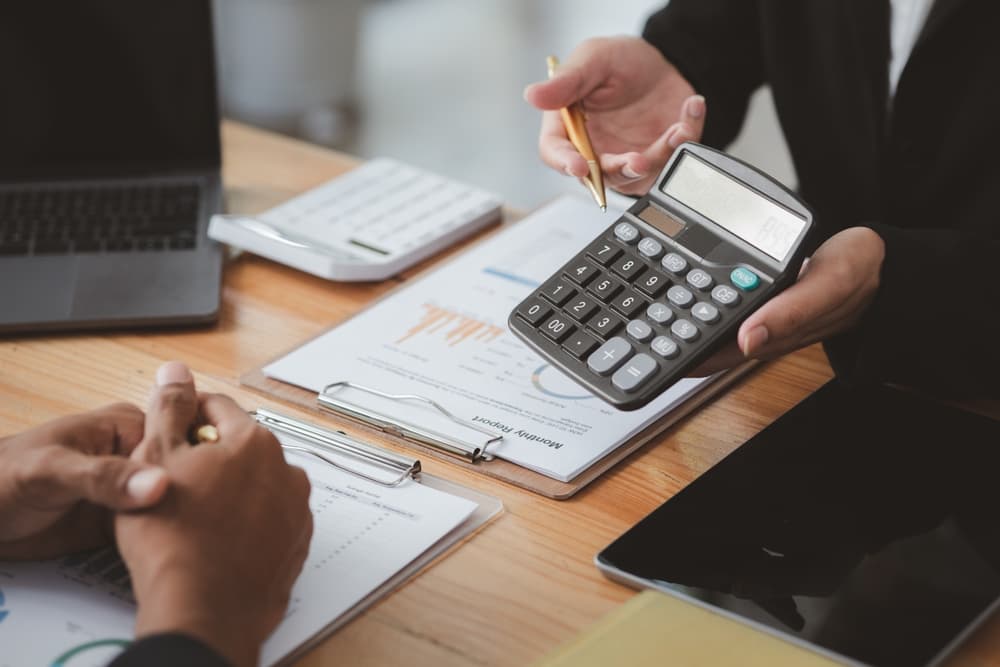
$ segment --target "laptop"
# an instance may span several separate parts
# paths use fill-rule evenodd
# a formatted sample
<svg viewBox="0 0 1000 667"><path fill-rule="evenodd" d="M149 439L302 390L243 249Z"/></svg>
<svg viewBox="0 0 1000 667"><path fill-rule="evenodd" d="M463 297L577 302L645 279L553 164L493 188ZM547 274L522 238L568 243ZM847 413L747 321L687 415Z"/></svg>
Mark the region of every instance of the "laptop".
<svg viewBox="0 0 1000 667"><path fill-rule="evenodd" d="M221 157L211 7L209 0L171 0L167 2L123 2L119 0L36 0L0 3L0 253L0 333L198 324L215 322L219 311L222 262L221 248L206 236L208 218L221 207Z"/></svg>

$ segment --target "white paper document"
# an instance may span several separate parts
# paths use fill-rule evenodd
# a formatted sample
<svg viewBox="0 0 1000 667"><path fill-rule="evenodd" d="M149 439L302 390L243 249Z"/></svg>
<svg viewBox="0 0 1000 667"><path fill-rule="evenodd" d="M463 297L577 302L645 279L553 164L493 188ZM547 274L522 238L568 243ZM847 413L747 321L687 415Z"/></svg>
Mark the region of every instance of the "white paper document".
<svg viewBox="0 0 1000 667"><path fill-rule="evenodd" d="M634 412L620 412L609 406L544 361L510 333L505 323L512 308L615 220L615 213L602 214L591 202L566 196L552 203L433 272L398 291L348 321L263 368L267 376L317 392L333 382L346 381L391 394L413 394L433 400L458 417L502 434L503 440L489 449L492 454L559 480L568 481L686 399L709 379L682 380L647 406ZM424 403L389 401L351 389L349 401L394 419L423 426L462 440L470 433Z"/></svg>
<svg viewBox="0 0 1000 667"><path fill-rule="evenodd" d="M476 503L409 480L395 489L380 486L301 454L287 453L289 462L307 469L312 485L310 504L314 518L314 532L305 566L294 587L286 617L263 646L260 664L273 665L337 619L464 522L476 508ZM37 563L0 563L0 667L103 667L131 641L135 609L126 568L112 548Z"/></svg>

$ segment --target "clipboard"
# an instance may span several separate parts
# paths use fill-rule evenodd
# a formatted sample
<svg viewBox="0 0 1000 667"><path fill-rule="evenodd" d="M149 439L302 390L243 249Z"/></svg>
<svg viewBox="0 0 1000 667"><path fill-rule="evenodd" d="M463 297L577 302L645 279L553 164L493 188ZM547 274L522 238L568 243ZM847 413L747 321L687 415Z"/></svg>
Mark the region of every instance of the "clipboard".
<svg viewBox="0 0 1000 667"><path fill-rule="evenodd" d="M369 434L377 432L423 455L448 460L474 471L554 499L567 499L625 458L740 379L756 365L751 361L698 386L660 417L615 447L564 482L492 455L491 447L501 436L485 419L476 424L454 416L469 412L440 402L455 394L446 391L424 396L420 382L401 383L405 391L394 385L396 376L388 373L361 378L366 367L359 366L356 377L324 377L320 371L351 375L351 371L308 364L309 381L297 383L310 389L269 378L263 370L296 355L299 350L319 344L332 331L358 318L385 312L384 303L395 301L409 304L427 299L423 292L448 293L447 299L470 299L467 281L488 280L496 293L503 291L500 301L526 290L527 279L549 277L552 266L563 264L551 249L557 246L576 251L577 234L590 240L589 226L603 229L607 222L579 200L561 197L520 222L506 226L441 265L432 267L311 340L296 345L294 350L240 377L244 385L329 418L359 423ZM472 330L463 321L454 333L461 345L477 340L472 336L485 336L488 343L506 330L495 322L506 322L507 313L491 312L498 302L497 298L468 318ZM402 337L389 338L399 344L424 332L442 345L452 344L430 324L412 322ZM448 307L424 302L425 313L449 313ZM441 431L461 432L462 437L448 436ZM409 413L410 422L401 421L400 413ZM425 366L427 373L435 373L439 367ZM350 397L365 397L363 406ZM534 273L525 273L525 266L534 267ZM392 328L398 324L393 313ZM413 297L406 292L416 287ZM511 261L506 265L499 254ZM401 373L412 370L401 366ZM517 354L532 354L527 349Z"/></svg>
<svg viewBox="0 0 1000 667"><path fill-rule="evenodd" d="M394 453L327 428L260 407L252 416L275 433L292 462L306 467L318 502L309 501L315 525L308 556L298 576L287 613L261 647L260 664L288 665L433 562L442 557L502 512L500 500L423 472L419 460ZM134 634L136 607L128 570L115 546L107 546L41 561L8 561L0 563L5 598L18 612L4 622L3 664L20 665L59 664L93 645L82 641L99 637L107 652L89 659L111 658L112 651L126 647ZM340 566L326 567L345 550ZM377 561L369 570L360 565L368 560Z"/></svg>
<svg viewBox="0 0 1000 667"><path fill-rule="evenodd" d="M397 423L391 415L373 414L330 400L331 394L327 391L320 395L301 388L269 378L259 368L240 377L241 384L326 418L349 420L368 433L386 436L405 447L439 460L447 461L467 469L556 500L568 499L627 457L668 430L717 395L733 385L753 369L759 362L749 361L722 374L714 381L702 387L682 404L597 461L568 483L560 481L489 454L489 445L497 434L484 433L481 442L459 443L437 440L424 429L413 429L414 425ZM361 385L363 391L381 391ZM334 383L325 390L336 389ZM427 401L424 397L407 397ZM320 401L323 394L327 395L325 401Z"/></svg>
<svg viewBox="0 0 1000 667"><path fill-rule="evenodd" d="M307 640L278 661L277 665L291 664L379 600L401 586L425 567L459 545L461 541L497 517L503 510L502 502L498 499L470 488L424 472L419 459L404 456L350 436L343 432L325 428L270 409L259 407L252 414L256 421L278 436L283 449L308 455L336 468L382 486L391 488L412 481L473 502L477 507L469 517L419 556L368 594L346 612L337 617ZM372 474L371 469L381 469L385 474ZM357 466L345 462L355 460Z"/></svg>

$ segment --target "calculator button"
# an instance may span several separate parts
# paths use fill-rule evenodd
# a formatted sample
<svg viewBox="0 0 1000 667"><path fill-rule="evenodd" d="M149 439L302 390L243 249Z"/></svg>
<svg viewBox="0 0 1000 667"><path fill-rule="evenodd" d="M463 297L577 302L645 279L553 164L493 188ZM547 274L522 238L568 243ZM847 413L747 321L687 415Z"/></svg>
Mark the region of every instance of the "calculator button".
<svg viewBox="0 0 1000 667"><path fill-rule="evenodd" d="M637 341L644 342L652 337L653 332L651 327L649 324L642 320L635 319L630 321L626 326L626 331L629 336Z"/></svg>
<svg viewBox="0 0 1000 667"><path fill-rule="evenodd" d="M691 312L693 317L702 322L709 324L713 324L721 318L718 309L714 306L705 302L699 302L693 306Z"/></svg>
<svg viewBox="0 0 1000 667"><path fill-rule="evenodd" d="M621 248L609 242L602 240L598 240L591 244L586 251L587 255L594 259L601 264L606 266L620 255L622 251Z"/></svg>
<svg viewBox="0 0 1000 667"><path fill-rule="evenodd" d="M564 280L556 278L550 281L542 287L541 294L547 299L559 307L576 292L571 285Z"/></svg>
<svg viewBox="0 0 1000 667"><path fill-rule="evenodd" d="M531 324L536 325L551 312L551 308L541 300L537 299L531 299L521 304L516 312Z"/></svg>
<svg viewBox="0 0 1000 667"><path fill-rule="evenodd" d="M609 313L605 312L601 312L594 316L586 325L598 334L601 338L607 338L615 333L622 325L622 321Z"/></svg>
<svg viewBox="0 0 1000 667"><path fill-rule="evenodd" d="M654 239L649 237L644 237L637 246L640 253L646 257L654 260L659 258L662 254L664 249L661 243Z"/></svg>
<svg viewBox="0 0 1000 667"><path fill-rule="evenodd" d="M582 260L567 266L564 270L564 274L573 282L581 286L586 286L594 277L600 273L600 269L592 263L586 260Z"/></svg>
<svg viewBox="0 0 1000 667"><path fill-rule="evenodd" d="M694 296L691 291L679 285L674 285L667 292L667 299L672 303L682 308L686 308L692 304L694 300Z"/></svg>
<svg viewBox="0 0 1000 667"><path fill-rule="evenodd" d="M678 275L682 274L688 269L688 262L682 257L675 253L668 253L661 261L661 265L667 270Z"/></svg>
<svg viewBox="0 0 1000 667"><path fill-rule="evenodd" d="M631 318L646 308L647 302L631 291L627 291L616 298L611 304L612 309L613 309L629 318Z"/></svg>
<svg viewBox="0 0 1000 667"><path fill-rule="evenodd" d="M635 287L640 291L653 298L657 297L665 290L670 281L664 275L657 272L649 272L635 283Z"/></svg>
<svg viewBox="0 0 1000 667"><path fill-rule="evenodd" d="M713 300L721 305L730 306L736 305L740 300L739 293L734 289L726 285L717 285L712 291L711 295Z"/></svg>
<svg viewBox="0 0 1000 667"><path fill-rule="evenodd" d="M645 265L639 260L627 254L624 258L620 258L611 266L611 270L615 273L629 281L632 280L645 270Z"/></svg>
<svg viewBox="0 0 1000 667"><path fill-rule="evenodd" d="M582 359L592 352L594 348L598 346L598 341L592 336L581 330L576 332L563 343L563 347L571 354L578 359Z"/></svg>
<svg viewBox="0 0 1000 667"><path fill-rule="evenodd" d="M628 392L634 391L647 382L659 368L656 362L649 354L641 353L631 359L611 377L614 386L623 391Z"/></svg>
<svg viewBox="0 0 1000 667"><path fill-rule="evenodd" d="M680 339L685 342L690 342L696 340L699 335L699 331L695 325L686 319L679 319L671 325L671 332Z"/></svg>
<svg viewBox="0 0 1000 667"><path fill-rule="evenodd" d="M665 325L669 323L674 317L673 311L665 305L661 303L653 303L647 308L646 315L649 319L658 324Z"/></svg>
<svg viewBox="0 0 1000 667"><path fill-rule="evenodd" d="M758 276L752 271L742 267L738 267L731 272L730 277L731 282L737 287L745 291L750 291L755 289L759 286L760 280Z"/></svg>
<svg viewBox="0 0 1000 667"><path fill-rule="evenodd" d="M687 283L699 290L703 291L712 286L714 282L711 276L706 272L701 269L695 269L688 273L686 279Z"/></svg>
<svg viewBox="0 0 1000 667"><path fill-rule="evenodd" d="M663 357L668 359L676 357L679 353L679 345L669 337L660 335L654 338L650 345L653 352Z"/></svg>
<svg viewBox="0 0 1000 667"><path fill-rule="evenodd" d="M607 341L588 357L587 364L590 369L600 375L608 375L617 368L632 354L633 348L624 338L614 337Z"/></svg>
<svg viewBox="0 0 1000 667"><path fill-rule="evenodd" d="M549 319L540 329L542 333L556 342L560 342L576 329L565 316L558 314Z"/></svg>
<svg viewBox="0 0 1000 667"><path fill-rule="evenodd" d="M589 290L603 301L607 302L617 294L622 289L622 285L616 281L606 276L599 278L590 285Z"/></svg>
<svg viewBox="0 0 1000 667"><path fill-rule="evenodd" d="M615 236L624 243L631 244L637 242L640 233L636 227L626 222L621 222L615 226L614 231Z"/></svg>
<svg viewBox="0 0 1000 667"><path fill-rule="evenodd" d="M578 295L571 299L563 306L563 310L571 317L580 322L584 322L596 312L599 308L599 304L593 299L586 296Z"/></svg>

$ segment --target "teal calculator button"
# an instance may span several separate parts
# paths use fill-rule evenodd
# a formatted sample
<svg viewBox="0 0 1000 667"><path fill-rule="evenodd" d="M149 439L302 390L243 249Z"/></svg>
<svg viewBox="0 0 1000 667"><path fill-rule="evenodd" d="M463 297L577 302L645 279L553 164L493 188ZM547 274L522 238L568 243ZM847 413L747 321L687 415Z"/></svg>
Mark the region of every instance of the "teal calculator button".
<svg viewBox="0 0 1000 667"><path fill-rule="evenodd" d="M738 267L731 272L730 279L734 285L745 291L750 291L758 287L760 283L759 277L752 271L742 267Z"/></svg>

